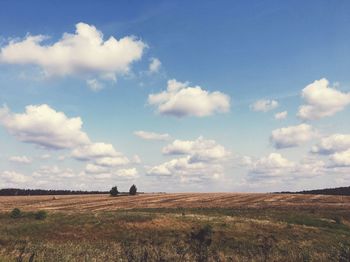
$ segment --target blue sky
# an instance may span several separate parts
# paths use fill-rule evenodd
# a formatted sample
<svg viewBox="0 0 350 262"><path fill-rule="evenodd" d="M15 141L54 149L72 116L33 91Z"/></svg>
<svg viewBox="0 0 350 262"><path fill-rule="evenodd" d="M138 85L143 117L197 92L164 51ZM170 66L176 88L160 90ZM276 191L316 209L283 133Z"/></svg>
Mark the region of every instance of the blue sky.
<svg viewBox="0 0 350 262"><path fill-rule="evenodd" d="M125 189L135 182L143 191L250 191L259 192L341 186L350 184L350 83L348 71L350 67L350 5L348 1L156 1L149 2L131 1L66 1L2 1L0 5L0 138L0 187L25 187L91 189L105 190L116 184Z"/></svg>

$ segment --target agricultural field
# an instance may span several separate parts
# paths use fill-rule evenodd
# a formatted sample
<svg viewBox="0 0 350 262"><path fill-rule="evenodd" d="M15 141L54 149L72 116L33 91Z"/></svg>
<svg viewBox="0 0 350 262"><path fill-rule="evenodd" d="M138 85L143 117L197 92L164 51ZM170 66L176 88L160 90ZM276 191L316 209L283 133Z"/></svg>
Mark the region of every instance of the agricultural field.
<svg viewBox="0 0 350 262"><path fill-rule="evenodd" d="M182 194L142 194L135 196L125 196L111 197L107 195L49 196L28 196L0 197L0 261L350 261L350 197L317 195L269 194L197 193L184 193ZM13 216L13 208L18 208L21 212Z"/></svg>

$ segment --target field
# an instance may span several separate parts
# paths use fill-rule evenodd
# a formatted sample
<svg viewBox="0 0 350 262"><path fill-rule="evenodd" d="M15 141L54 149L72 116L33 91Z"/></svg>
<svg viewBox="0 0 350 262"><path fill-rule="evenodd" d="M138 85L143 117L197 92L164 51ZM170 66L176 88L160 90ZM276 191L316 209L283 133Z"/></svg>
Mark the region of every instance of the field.
<svg viewBox="0 0 350 262"><path fill-rule="evenodd" d="M111 197L107 195L47 196L26 196L0 197L0 261L350 261L350 197L313 195L271 194L195 193L181 194L142 194L135 196L127 196ZM18 218L10 217L10 211L18 207L22 212ZM37 214L39 210L46 210L47 218L38 219Z"/></svg>

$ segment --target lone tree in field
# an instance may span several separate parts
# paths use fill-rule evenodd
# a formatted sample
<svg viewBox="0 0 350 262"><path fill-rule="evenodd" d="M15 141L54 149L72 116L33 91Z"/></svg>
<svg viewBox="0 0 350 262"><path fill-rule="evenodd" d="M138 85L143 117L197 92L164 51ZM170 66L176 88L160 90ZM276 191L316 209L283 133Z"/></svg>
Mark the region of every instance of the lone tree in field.
<svg viewBox="0 0 350 262"><path fill-rule="evenodd" d="M110 195L113 196L113 197L118 195L119 193L118 188L117 190L117 186L116 186L112 187L112 189L110 191Z"/></svg>
<svg viewBox="0 0 350 262"><path fill-rule="evenodd" d="M133 184L130 188L129 190L129 194L132 195L136 195L137 191L137 187Z"/></svg>

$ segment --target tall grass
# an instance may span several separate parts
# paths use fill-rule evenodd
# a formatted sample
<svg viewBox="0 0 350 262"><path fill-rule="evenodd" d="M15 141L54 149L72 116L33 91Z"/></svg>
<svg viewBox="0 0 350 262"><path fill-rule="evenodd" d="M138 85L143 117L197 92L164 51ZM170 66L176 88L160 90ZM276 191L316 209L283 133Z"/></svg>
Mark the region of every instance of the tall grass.
<svg viewBox="0 0 350 262"><path fill-rule="evenodd" d="M191 209L155 210L122 210L110 212L90 213L48 213L47 219L41 220L35 219L36 213L22 212L20 219L12 219L10 214L0 213L0 261L72 261L213 261L343 261L349 261L350 251L349 211L323 210L323 213L306 211L280 210L255 210ZM342 218L340 224L334 218L338 216Z"/></svg>

